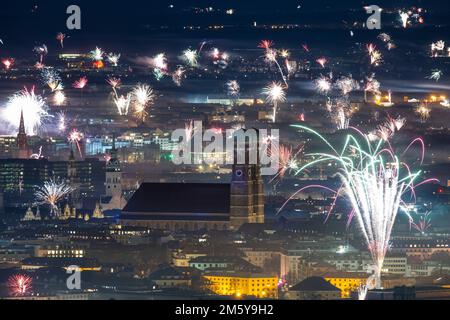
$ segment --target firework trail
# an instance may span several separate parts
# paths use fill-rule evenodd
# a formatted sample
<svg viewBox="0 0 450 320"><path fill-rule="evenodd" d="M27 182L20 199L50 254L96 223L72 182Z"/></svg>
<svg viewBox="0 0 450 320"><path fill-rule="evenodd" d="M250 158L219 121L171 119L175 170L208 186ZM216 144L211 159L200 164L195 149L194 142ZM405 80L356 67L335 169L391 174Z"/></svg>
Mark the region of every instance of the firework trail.
<svg viewBox="0 0 450 320"><path fill-rule="evenodd" d="M265 51L265 59L269 64L274 63L277 67L281 75L283 81L287 89L289 86L287 82L287 77L285 76L280 64L279 63L277 59L278 53L275 49L271 48L273 46L273 42L269 40L262 40L258 46L260 48L264 49Z"/></svg>
<svg viewBox="0 0 450 320"><path fill-rule="evenodd" d="M296 125L292 126L307 131L324 143L333 152L329 154L325 153L310 154L313 160L298 170L297 175L301 173L308 168L323 163L336 163L340 168L338 175L343 183L338 192L322 186L310 186L297 191L288 201L301 192L309 188L320 188L330 191L337 197L345 197L352 206L352 212L349 219L349 224L355 218L372 258L374 273L374 287L381 288L381 272L385 257L388 250L392 231L397 215L400 210L410 217L402 198L405 194L414 193L414 189L423 184L438 181L431 179L415 184L422 171L413 172L410 166L400 160L393 149L386 148L382 139L374 144L369 140L368 136L356 129L357 135L348 135L341 150L336 148L321 135L315 131L306 127ZM279 212L285 208L286 202Z"/></svg>
<svg viewBox="0 0 450 320"><path fill-rule="evenodd" d="M15 297L26 296L30 294L31 294L32 286L32 278L29 277L25 275L18 274L10 277L7 282L7 287L8 285L10 295Z"/></svg>
<svg viewBox="0 0 450 320"><path fill-rule="evenodd" d="M381 93L380 89L381 85L375 78L375 76L373 73L371 76L367 77L366 86L365 84L364 91L364 99L366 103L367 101L367 93L369 92L375 95L380 95Z"/></svg>
<svg viewBox="0 0 450 320"><path fill-rule="evenodd" d="M115 67L117 67L120 59L121 58L121 54L109 53L107 56L107 58L108 62L112 64Z"/></svg>
<svg viewBox="0 0 450 320"><path fill-rule="evenodd" d="M44 57L45 56L48 54L48 49L46 45L44 44L42 44L42 45L34 47L33 51L39 56L39 61L42 65Z"/></svg>
<svg viewBox="0 0 450 320"><path fill-rule="evenodd" d="M74 88L77 89L83 90L87 85L88 83L88 79L84 76L74 82L73 85Z"/></svg>
<svg viewBox="0 0 450 320"><path fill-rule="evenodd" d="M172 79L175 84L179 87L182 85L182 82L185 77L185 69L182 67L178 67L172 74Z"/></svg>
<svg viewBox="0 0 450 320"><path fill-rule="evenodd" d="M120 97L116 97L114 98L114 102L119 113L119 115L123 116L128 115L129 111L129 109L132 99L132 94L128 93L126 96L122 95Z"/></svg>
<svg viewBox="0 0 450 320"><path fill-rule="evenodd" d="M108 79L107 78L107 82L111 87L113 91L116 98L118 98L118 95L117 90L121 85L121 80L120 78L116 78L112 77Z"/></svg>
<svg viewBox="0 0 450 320"><path fill-rule="evenodd" d="M263 94L266 95L266 102L272 104L273 104L273 111L272 120L275 124L278 108L278 103L286 101L286 96L285 91L283 87L280 83L274 82L273 82L265 88L263 90Z"/></svg>
<svg viewBox="0 0 450 320"><path fill-rule="evenodd" d="M377 50L375 45L373 44L369 44L367 45L367 49L369 56L370 60L370 64L374 66L379 66L382 62L382 56L381 52Z"/></svg>
<svg viewBox="0 0 450 320"><path fill-rule="evenodd" d="M419 232L424 235L432 226L431 213L431 211L427 211L425 214L421 215L418 222L417 223L412 220L410 221L413 228Z"/></svg>
<svg viewBox="0 0 450 320"><path fill-rule="evenodd" d="M316 62L323 68L325 68L326 63L328 62L326 58L323 57L316 60Z"/></svg>
<svg viewBox="0 0 450 320"><path fill-rule="evenodd" d="M7 58L9 59L4 59L2 60L2 64L3 64L6 70L10 70L10 69L14 64L15 60L11 58Z"/></svg>
<svg viewBox="0 0 450 320"><path fill-rule="evenodd" d="M58 125L57 125L59 133L64 133L66 131L67 125L67 120L66 116L64 112L59 112L57 116L58 122L57 120Z"/></svg>
<svg viewBox="0 0 450 320"><path fill-rule="evenodd" d="M76 146L80 156L81 159L83 156L81 148L80 143L83 139L84 135L76 129L73 129L70 133L68 137L68 140L72 147L74 145Z"/></svg>
<svg viewBox="0 0 450 320"><path fill-rule="evenodd" d="M282 145L279 145L279 151L275 150L279 155L279 170L278 172L271 181L272 182L277 179L282 180L288 172L296 172L300 168L300 164L298 159L299 155L303 153L304 149L304 146L301 146L297 152L294 152L293 148ZM271 150L270 148L267 150Z"/></svg>
<svg viewBox="0 0 450 320"><path fill-rule="evenodd" d="M399 15L402 23L403 28L407 28L409 19L409 14L406 12L399 11Z"/></svg>
<svg viewBox="0 0 450 320"><path fill-rule="evenodd" d="M153 89L148 85L142 84L138 84L133 90L132 92L134 104L134 112L135 116L139 118L144 122L148 114L147 109L150 105L154 103L155 95Z"/></svg>
<svg viewBox="0 0 450 320"><path fill-rule="evenodd" d="M230 97L234 100L236 100L239 98L240 92L240 87L239 83L235 80L229 80L226 85L227 89L227 93L229 97Z"/></svg>
<svg viewBox="0 0 450 320"><path fill-rule="evenodd" d="M17 93L10 97L6 106L2 111L1 118L12 127L16 131L19 129L22 110L24 114L25 129L28 135L35 135L39 130L45 120L50 117L47 106L43 98L34 94L34 86L31 90L25 89Z"/></svg>
<svg viewBox="0 0 450 320"><path fill-rule="evenodd" d="M60 44L62 49L63 47L64 49L64 41L66 37L66 35L61 32L57 34L56 39Z"/></svg>
<svg viewBox="0 0 450 320"><path fill-rule="evenodd" d="M37 200L37 204L41 205L45 204L50 206L51 210L51 214L58 216L59 214L59 209L57 205L59 202L75 190L64 182L59 181L51 179L51 180L45 182L42 187L37 187L38 189L35 194Z"/></svg>

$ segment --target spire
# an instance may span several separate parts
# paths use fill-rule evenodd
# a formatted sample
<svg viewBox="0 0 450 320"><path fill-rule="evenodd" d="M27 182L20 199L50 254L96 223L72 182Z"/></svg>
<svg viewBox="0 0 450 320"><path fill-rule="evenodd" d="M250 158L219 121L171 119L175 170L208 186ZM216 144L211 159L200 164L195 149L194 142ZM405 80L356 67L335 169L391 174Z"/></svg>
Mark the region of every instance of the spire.
<svg viewBox="0 0 450 320"><path fill-rule="evenodd" d="M23 113L23 109L21 109L20 123L19 128L19 134L26 134L25 129L24 120Z"/></svg>

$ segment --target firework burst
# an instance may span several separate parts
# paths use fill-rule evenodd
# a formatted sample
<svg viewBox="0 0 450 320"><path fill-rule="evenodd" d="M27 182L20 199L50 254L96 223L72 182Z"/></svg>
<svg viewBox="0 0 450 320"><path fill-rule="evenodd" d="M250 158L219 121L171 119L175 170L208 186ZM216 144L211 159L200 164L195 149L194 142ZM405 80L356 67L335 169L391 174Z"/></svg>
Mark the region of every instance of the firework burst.
<svg viewBox="0 0 450 320"><path fill-rule="evenodd" d="M117 54L113 53L109 53L107 57L108 62L114 66L115 67L117 67L120 59L121 58L121 54L119 53Z"/></svg>
<svg viewBox="0 0 450 320"><path fill-rule="evenodd" d="M185 69L182 67L178 67L172 74L172 79L175 84L179 87L182 85L182 82L185 77Z"/></svg>
<svg viewBox="0 0 450 320"><path fill-rule="evenodd" d="M338 175L343 183L337 192L324 186L309 186L301 189L294 194L291 199L298 194L310 188L320 188L334 194L336 198L341 196L346 198L351 205L352 209L349 220L349 224L355 218L372 258L374 274L374 287L381 288L381 272L385 257L388 250L392 231L398 212L403 211L409 216L408 212L402 199L405 194L414 193L414 188L422 184L437 181L433 179L424 181L416 184L421 172L412 172L411 167L401 161L399 156L390 148L386 147L381 139L373 145L368 136L357 130L358 136L348 135L341 150L337 149L322 136L313 130L302 126L294 126L310 133L326 144L333 152L329 154L323 153L309 155L314 159L298 170L298 175L308 168L324 163L336 163L341 169Z"/></svg>
<svg viewBox="0 0 450 320"><path fill-rule="evenodd" d="M426 122L430 117L431 113L431 109L425 105L421 104L423 105L418 106L416 110L417 111L415 111L421 122Z"/></svg>
<svg viewBox="0 0 450 320"><path fill-rule="evenodd" d="M39 56L39 61L42 65L44 57L45 56L48 54L48 49L46 45L44 44L42 44L42 45L34 47L33 51Z"/></svg>
<svg viewBox="0 0 450 320"><path fill-rule="evenodd" d="M31 294L32 286L32 278L29 277L25 275L19 274L17 275L11 276L8 280L7 284L9 289L10 295L15 297L26 296L30 294Z"/></svg>
<svg viewBox="0 0 450 320"><path fill-rule="evenodd" d="M58 203L75 190L64 182L56 180L51 179L51 180L45 182L43 186L38 188L35 194L36 199L38 205L49 205L51 209L51 213L58 216L59 212Z"/></svg>
<svg viewBox="0 0 450 320"><path fill-rule="evenodd" d="M71 145L72 146L76 146L79 153L81 159L83 156L83 154L81 148L80 142L83 140L84 136L83 134L76 129L73 129L70 133L68 137L68 141Z"/></svg>
<svg viewBox="0 0 450 320"><path fill-rule="evenodd" d="M272 104L273 104L273 113L272 118L273 122L276 122L276 118L278 109L278 103L286 101L286 95L285 91L283 87L280 83L273 82L265 88L263 90L263 94L266 95L266 102Z"/></svg>
<svg viewBox="0 0 450 320"><path fill-rule="evenodd" d="M77 89L83 90L87 85L88 84L88 80L87 77L84 76L74 82L73 85L74 88Z"/></svg>
<svg viewBox="0 0 450 320"><path fill-rule="evenodd" d="M126 96L122 95L114 98L114 102L119 113L119 115L123 116L128 115L129 111L129 109L132 99L132 94L128 93Z"/></svg>
<svg viewBox="0 0 450 320"><path fill-rule="evenodd" d="M20 124L21 114L23 110L25 129L28 135L35 135L40 130L41 126L46 119L50 117L47 106L44 99L40 96L35 94L34 87L31 90L25 89L15 94L9 98L6 108L2 110L1 118L17 132Z"/></svg>
<svg viewBox="0 0 450 320"><path fill-rule="evenodd" d="M183 52L183 60L191 67L196 67L198 63L198 55L197 51L190 49L188 49Z"/></svg>
<svg viewBox="0 0 450 320"><path fill-rule="evenodd" d="M155 95L153 89L148 85L142 84L138 84L133 90L132 92L134 104L134 114L144 122L148 114L147 108L153 103L155 99Z"/></svg>
<svg viewBox="0 0 450 320"><path fill-rule="evenodd" d="M100 48L96 47L94 50L89 53L90 58L94 61L102 61L105 54L103 50Z"/></svg>
<svg viewBox="0 0 450 320"><path fill-rule="evenodd" d="M236 99L239 97L240 93L240 87L239 83L235 80L229 80L226 85L227 89L227 93L232 99Z"/></svg>

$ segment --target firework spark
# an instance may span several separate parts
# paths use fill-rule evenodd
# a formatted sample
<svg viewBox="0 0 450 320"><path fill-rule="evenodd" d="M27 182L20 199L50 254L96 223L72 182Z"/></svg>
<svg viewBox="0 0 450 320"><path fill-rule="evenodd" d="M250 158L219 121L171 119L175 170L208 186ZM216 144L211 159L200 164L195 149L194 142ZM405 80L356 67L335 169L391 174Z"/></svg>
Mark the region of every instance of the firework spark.
<svg viewBox="0 0 450 320"><path fill-rule="evenodd" d="M182 67L178 67L177 70L174 71L172 75L172 79L175 84L179 87L180 87L185 76L185 72L186 72L184 68Z"/></svg>
<svg viewBox="0 0 450 320"><path fill-rule="evenodd" d="M323 57L316 60L316 62L323 68L325 68L326 63L327 65L328 60L325 58Z"/></svg>
<svg viewBox="0 0 450 320"><path fill-rule="evenodd" d="M62 49L63 47L64 49L64 41L66 37L66 35L61 32L57 34L56 39L60 44Z"/></svg>
<svg viewBox="0 0 450 320"><path fill-rule="evenodd" d="M309 132L324 142L332 150L331 154L322 153L309 155L314 159L298 170L297 175L309 168L322 163L335 163L342 169L338 174L342 182L341 188L337 192L323 186L310 186L300 189L291 198L307 189L315 187L330 191L337 197L344 196L349 202L353 209L349 219L349 224L355 218L372 258L375 284L376 289L381 287L381 272L385 257L388 250L392 231L398 212L403 211L409 216L401 197L410 192L414 192L414 188L422 184L437 181L433 179L414 184L421 172L412 172L411 167L402 162L393 150L385 147L382 139L374 145L369 140L368 136L358 131L358 136L348 135L341 150L337 149L322 136L313 130L306 127L296 125L295 127Z"/></svg>
<svg viewBox="0 0 450 320"><path fill-rule="evenodd" d="M272 118L273 122L276 122L276 117L278 109L278 103L286 101L286 95L285 91L283 87L280 83L273 82L265 88L263 90L263 94L266 95L266 102L272 104L273 104L273 113Z"/></svg>
<svg viewBox="0 0 450 320"><path fill-rule="evenodd" d="M76 146L79 153L81 159L83 157L83 153L82 152L80 142L83 140L84 136L84 135L76 129L73 129L70 133L68 137L68 139L69 143L73 146L74 145Z"/></svg>
<svg viewBox="0 0 450 320"><path fill-rule="evenodd" d="M235 80L231 80L227 82L226 87L227 85L227 89L228 97L229 95L232 99L236 99L239 97L240 93L240 87L239 83Z"/></svg>
<svg viewBox="0 0 450 320"><path fill-rule="evenodd" d="M87 77L84 76L74 82L73 85L74 88L82 90L87 86L88 82L88 81Z"/></svg>
<svg viewBox="0 0 450 320"><path fill-rule="evenodd" d="M328 94L332 88L332 83L330 79L324 76L321 76L320 78L315 81L315 86L317 91L322 94Z"/></svg>
<svg viewBox="0 0 450 320"><path fill-rule="evenodd" d="M41 78L42 76L44 82L52 91L52 92L63 89L63 86L61 78L59 74L54 68L50 67L43 67L41 71Z"/></svg>
<svg viewBox="0 0 450 320"><path fill-rule="evenodd" d="M15 60L11 58L7 58L9 59L4 59L3 58L2 63L7 71L8 70L14 65Z"/></svg>
<svg viewBox="0 0 450 320"><path fill-rule="evenodd" d="M51 209L51 213L57 215L59 214L58 202L65 198L67 196L75 190L64 182L59 181L51 179L51 180L45 182L43 186L38 188L35 194L35 196L39 205L43 205L44 204L49 205Z"/></svg>
<svg viewBox="0 0 450 320"><path fill-rule="evenodd" d="M132 92L134 104L134 114L144 122L148 115L147 108L153 103L155 99L155 95L153 89L149 85L145 85L139 84L134 88Z"/></svg>
<svg viewBox="0 0 450 320"><path fill-rule="evenodd" d="M399 11L399 15L402 23L403 28L407 28L409 19L409 14L407 12Z"/></svg>
<svg viewBox="0 0 450 320"><path fill-rule="evenodd" d="M90 58L94 61L102 61L105 54L103 50L100 48L96 47L94 50L89 53Z"/></svg>
<svg viewBox="0 0 450 320"><path fill-rule="evenodd" d="M34 86L31 90L27 90L26 88L10 97L5 109L3 109L1 117L7 123L16 131L19 129L22 110L24 114L24 121L26 133L29 135L35 135L39 130L45 119L49 117L47 105L42 97L34 93Z"/></svg>
<svg viewBox="0 0 450 320"><path fill-rule="evenodd" d="M58 106L62 106L65 102L66 101L66 97L63 91L59 90L60 91L56 91L53 96L53 100L54 104Z"/></svg>
<svg viewBox="0 0 450 320"><path fill-rule="evenodd" d="M121 58L121 54L119 53L117 54L113 53L109 53L107 57L108 62L112 64L115 67L117 67L120 59Z"/></svg>
<svg viewBox="0 0 450 320"><path fill-rule="evenodd" d="M44 57L45 56L48 54L48 49L46 45L44 44L42 44L42 45L34 47L33 51L39 56L39 61L42 65Z"/></svg>
<svg viewBox="0 0 450 320"><path fill-rule="evenodd" d="M197 66L198 60L198 55L197 51L190 49L188 49L183 52L183 58L186 63L190 66L193 67Z"/></svg>
<svg viewBox="0 0 450 320"><path fill-rule="evenodd" d="M129 109L132 99L132 94L128 93L126 96L122 95L120 97L116 97L114 98L114 102L119 113L119 115L123 116L128 115L129 111Z"/></svg>
<svg viewBox="0 0 450 320"><path fill-rule="evenodd" d="M440 80L443 75L443 72L441 70L437 69L433 69L431 72L431 75L427 77L428 79L435 80L437 83Z"/></svg>
<svg viewBox="0 0 450 320"><path fill-rule="evenodd" d="M416 230L422 234L426 234L427 231L432 227L431 212L432 211L427 211L425 214L421 215L420 214L419 221L417 222L413 222L415 221L411 220L411 226Z"/></svg>
<svg viewBox="0 0 450 320"><path fill-rule="evenodd" d="M22 296L26 296L30 294L32 289L32 278L29 277L25 275L19 274L17 275L11 276L8 280L7 284L9 289L10 295L16 297Z"/></svg>

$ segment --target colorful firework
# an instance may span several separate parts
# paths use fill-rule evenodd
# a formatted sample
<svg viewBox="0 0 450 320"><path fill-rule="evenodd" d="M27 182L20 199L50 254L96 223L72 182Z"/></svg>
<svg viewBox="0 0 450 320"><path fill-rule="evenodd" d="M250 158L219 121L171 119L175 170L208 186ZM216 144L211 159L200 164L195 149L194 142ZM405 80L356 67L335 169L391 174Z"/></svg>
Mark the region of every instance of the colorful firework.
<svg viewBox="0 0 450 320"><path fill-rule="evenodd" d="M66 116L64 112L59 112L57 116L57 123L58 131L62 133L63 133L66 131L67 125L67 120Z"/></svg>
<svg viewBox="0 0 450 320"><path fill-rule="evenodd" d="M134 114L144 122L148 115L147 108L153 103L155 99L155 95L153 89L148 85L142 84L138 84L133 90L132 92L134 104Z"/></svg>
<svg viewBox="0 0 450 320"><path fill-rule="evenodd" d="M119 52L118 54L114 53L109 53L107 56L107 61L115 67L117 67L120 59L121 58L121 54Z"/></svg>
<svg viewBox="0 0 450 320"><path fill-rule="evenodd" d="M316 89L319 93L327 95L331 90L333 85L330 79L324 76L321 76L320 78L315 81L315 85Z"/></svg>
<svg viewBox="0 0 450 320"><path fill-rule="evenodd" d="M55 215L59 215L58 203L75 190L74 188L61 181L51 179L45 182L43 186L38 188L35 194L35 196L39 205L49 205L51 209L51 213Z"/></svg>
<svg viewBox="0 0 450 320"><path fill-rule="evenodd" d="M14 64L15 60L11 58L7 58L2 60L2 64L3 64L6 70L12 69L11 68Z"/></svg>
<svg viewBox="0 0 450 320"><path fill-rule="evenodd" d="M56 106L61 106L65 103L66 99L66 97L63 91L59 90L55 92L53 96L53 101Z"/></svg>
<svg viewBox="0 0 450 320"><path fill-rule="evenodd" d="M437 69L433 69L431 72L431 75L427 77L428 79L435 80L437 83L440 80L443 75L443 72L441 70Z"/></svg>
<svg viewBox="0 0 450 320"><path fill-rule="evenodd" d="M183 52L183 59L189 66L193 67L197 66L198 60L198 55L197 51L190 49L188 49Z"/></svg>
<svg viewBox="0 0 450 320"><path fill-rule="evenodd" d="M426 234L427 231L432 227L431 212L432 211L428 211L424 214L420 215L418 222L413 222L415 221L411 220L411 226L416 230L422 234Z"/></svg>
<svg viewBox="0 0 450 320"><path fill-rule="evenodd" d="M73 85L74 88L77 89L83 90L87 85L88 84L88 80L86 76L84 76L74 82Z"/></svg>
<svg viewBox="0 0 450 320"><path fill-rule="evenodd" d="M381 93L380 89L381 85L379 81L375 79L375 75L371 75L371 76L367 78L366 84L364 90L364 99L366 103L367 101L367 93L369 92L375 95L380 95Z"/></svg>
<svg viewBox="0 0 450 320"><path fill-rule="evenodd" d="M94 61L102 61L105 54L103 50L100 48L96 47L94 50L89 53L90 58Z"/></svg>
<svg viewBox="0 0 450 320"><path fill-rule="evenodd" d="M120 78L116 78L112 77L108 79L107 78L107 83L111 86L113 91L116 98L118 97L117 89L121 86L121 80Z"/></svg>
<svg viewBox="0 0 450 320"><path fill-rule="evenodd" d="M375 45L373 44L368 44L367 47L368 55L369 53L370 63L371 65L378 66L381 64L382 60L382 56L381 52L377 50Z"/></svg>
<svg viewBox="0 0 450 320"><path fill-rule="evenodd" d="M277 59L278 55L278 52L270 47L273 45L273 42L269 40L262 40L258 47L261 48L265 49L265 59L267 63L272 64L272 63L276 65L279 71L286 88L288 88L287 78L284 73L282 68Z"/></svg>
<svg viewBox="0 0 450 320"><path fill-rule="evenodd" d="M359 83L350 76L351 77L341 77L336 83L337 88L341 91L342 95L346 96L350 93L355 90L359 90L360 88Z"/></svg>
<svg viewBox="0 0 450 320"><path fill-rule="evenodd" d="M122 95L120 97L116 97L114 98L114 102L119 113L119 115L123 116L128 115L129 111L129 109L132 99L132 94L128 93L126 96Z"/></svg>
<svg viewBox="0 0 450 320"><path fill-rule="evenodd" d="M403 28L407 28L409 19L409 14L407 12L399 11L400 20L401 20Z"/></svg>
<svg viewBox="0 0 450 320"><path fill-rule="evenodd" d="M41 76L44 82L52 91L52 92L63 89L63 86L61 78L59 74L54 68L50 67L43 67L41 71Z"/></svg>
<svg viewBox="0 0 450 320"><path fill-rule="evenodd" d="M48 49L46 45L44 44L42 44L42 45L34 47L33 51L39 56L39 62L42 63L43 63L44 55L45 57L48 53Z"/></svg>
<svg viewBox="0 0 450 320"><path fill-rule="evenodd" d="M232 99L236 99L239 98L240 92L240 87L239 83L235 80L229 80L226 85L227 89L227 93Z"/></svg>
<svg viewBox="0 0 450 320"><path fill-rule="evenodd" d="M80 142L83 140L84 136L83 134L76 129L73 129L69 134L68 138L68 142L72 145L70 146L76 146L79 153L81 159L83 156L83 154L81 148Z"/></svg>
<svg viewBox="0 0 450 320"><path fill-rule="evenodd" d="M397 215L401 210L410 217L402 199L405 194L414 193L415 188L425 183L436 182L435 178L415 184L422 171L412 172L410 166L403 162L390 147L386 147L381 139L375 144L371 143L368 136L357 130L358 136L348 135L341 150L336 148L317 132L306 127L296 125L293 127L302 129L316 137L332 150L331 154L322 153L309 155L314 159L298 170L297 174L302 173L306 169L322 163L336 163L341 169L338 175L343 183L338 191L322 186L315 185L303 188L296 192L291 198L304 191L311 188L320 188L332 193L337 198L342 196L348 200L352 208L348 224L355 218L372 258L374 274L374 287L381 288L381 272L385 257L388 250L392 231ZM280 210L284 209L286 203ZM333 206L329 213L333 210Z"/></svg>
<svg viewBox="0 0 450 320"><path fill-rule="evenodd" d="M175 84L180 87L182 84L182 82L185 77L185 72L186 72L184 68L180 66L172 74L172 79Z"/></svg>
<svg viewBox="0 0 450 320"><path fill-rule="evenodd" d="M296 172L300 167L300 163L298 158L300 154L304 152L304 146L301 146L298 151L295 152L292 147L288 147L281 144L278 151L279 155L279 171L270 182L277 180L278 179L282 180L288 172Z"/></svg>
<svg viewBox="0 0 450 320"><path fill-rule="evenodd" d="M316 60L316 62L323 68L325 68L326 63L327 65L328 60L325 58L323 57Z"/></svg>
<svg viewBox="0 0 450 320"><path fill-rule="evenodd" d="M26 296L31 294L32 288L32 280L33 279L28 276L20 274L18 274L10 277L7 282L7 287L8 285L10 295L15 297Z"/></svg>
<svg viewBox="0 0 450 320"><path fill-rule="evenodd" d="M273 110L272 121L276 123L276 119L278 108L278 103L286 101L286 95L285 91L283 87L280 83L273 82L265 88L263 90L263 94L266 95L266 102L272 104L273 104Z"/></svg>
<svg viewBox="0 0 450 320"><path fill-rule="evenodd" d="M31 90L25 89L15 94L9 98L6 108L2 110L1 118L13 128L16 133L18 131L22 110L24 115L24 121L26 133L29 135L35 135L40 129L43 122L49 117L47 106L44 99L40 96L35 94L34 87Z"/></svg>

